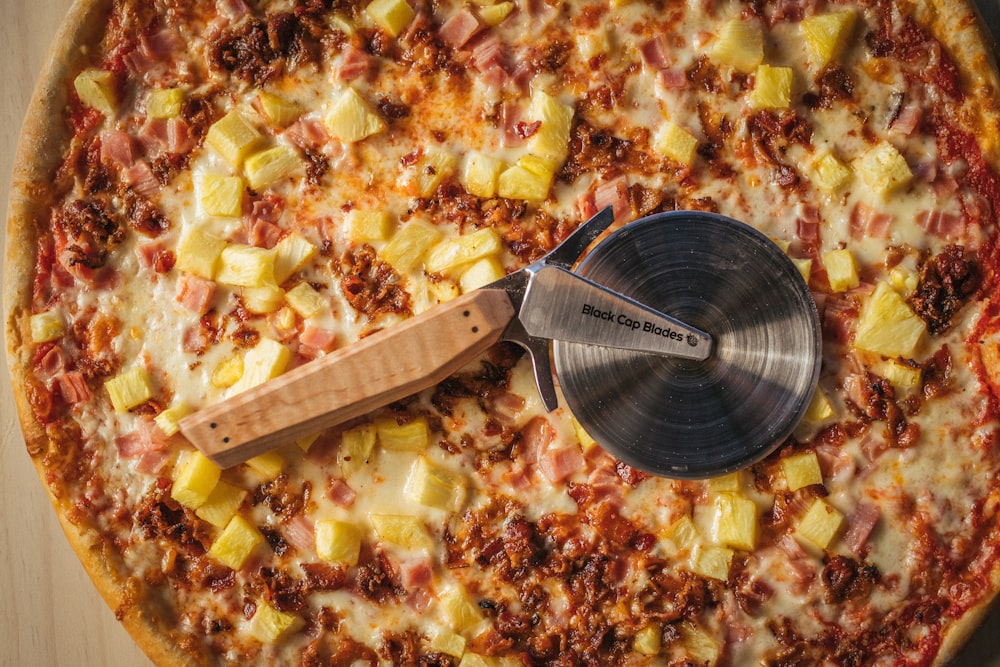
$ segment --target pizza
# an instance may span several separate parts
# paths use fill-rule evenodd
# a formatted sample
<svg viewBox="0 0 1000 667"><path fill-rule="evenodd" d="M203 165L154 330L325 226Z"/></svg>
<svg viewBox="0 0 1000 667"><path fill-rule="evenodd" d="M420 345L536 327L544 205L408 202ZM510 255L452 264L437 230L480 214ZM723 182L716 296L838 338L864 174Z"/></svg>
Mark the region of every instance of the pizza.
<svg viewBox="0 0 1000 667"><path fill-rule="evenodd" d="M68 14L23 126L11 196L3 289L8 359L27 449L72 546L115 615L156 664L435 665L944 665L972 632L1000 589L1000 306L996 299L1000 261L1000 78L974 8L941 0L694 0L680 4L658 0L261 0L79 0ZM707 210L730 216L763 232L788 254L809 286L822 321L824 362L806 417L772 455L746 469L708 480L668 480L632 467L608 455L564 406L546 412L521 348L500 343L433 388L223 470L179 434L180 419L474 290L542 257L595 212L611 206L618 226L669 210Z"/></svg>

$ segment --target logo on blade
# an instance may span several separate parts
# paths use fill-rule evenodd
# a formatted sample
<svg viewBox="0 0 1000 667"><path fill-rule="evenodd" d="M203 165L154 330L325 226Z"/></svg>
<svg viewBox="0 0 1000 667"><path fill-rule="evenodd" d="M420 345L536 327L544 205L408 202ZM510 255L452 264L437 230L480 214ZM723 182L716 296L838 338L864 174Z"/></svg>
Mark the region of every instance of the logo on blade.
<svg viewBox="0 0 1000 667"><path fill-rule="evenodd" d="M693 334L688 334L686 338L688 344L692 347L696 347L699 343L698 337Z"/></svg>

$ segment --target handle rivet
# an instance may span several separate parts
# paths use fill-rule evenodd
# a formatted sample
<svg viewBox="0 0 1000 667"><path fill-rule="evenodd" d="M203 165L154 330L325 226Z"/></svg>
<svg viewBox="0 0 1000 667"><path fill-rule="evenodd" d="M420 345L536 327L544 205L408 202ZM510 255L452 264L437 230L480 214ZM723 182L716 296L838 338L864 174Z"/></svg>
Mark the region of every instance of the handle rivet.
<svg viewBox="0 0 1000 667"><path fill-rule="evenodd" d="M228 436L227 436L222 439L223 443L229 443L230 439Z"/></svg>

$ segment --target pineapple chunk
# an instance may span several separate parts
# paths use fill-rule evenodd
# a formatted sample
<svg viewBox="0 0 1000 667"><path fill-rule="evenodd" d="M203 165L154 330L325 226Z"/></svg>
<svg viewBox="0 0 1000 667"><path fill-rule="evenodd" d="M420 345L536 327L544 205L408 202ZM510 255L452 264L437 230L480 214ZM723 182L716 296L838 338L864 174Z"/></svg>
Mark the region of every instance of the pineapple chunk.
<svg viewBox="0 0 1000 667"><path fill-rule="evenodd" d="M243 358L239 355L235 355L220 362L213 371L210 380L211 384L218 388L228 388L234 385L240 378L243 374Z"/></svg>
<svg viewBox="0 0 1000 667"><path fill-rule="evenodd" d="M330 562L344 563L349 566L353 566L357 564L359 558L361 542L361 531L353 524L337 520L328 519L317 521L315 525L316 550L319 557Z"/></svg>
<svg viewBox="0 0 1000 667"><path fill-rule="evenodd" d="M335 137L344 143L355 143L375 134L382 132L386 129L386 124L353 87L348 86L333 103L325 119L326 126Z"/></svg>
<svg viewBox="0 0 1000 667"><path fill-rule="evenodd" d="M653 148L660 154L683 165L690 165L693 160L698 143L697 138L685 129L672 122L668 121L661 129L655 138Z"/></svg>
<svg viewBox="0 0 1000 667"><path fill-rule="evenodd" d="M889 279L893 287L903 296L907 297L915 291L918 285L919 277L916 272L901 266L896 266L890 272Z"/></svg>
<svg viewBox="0 0 1000 667"><path fill-rule="evenodd" d="M94 68L90 68L79 73L74 80L74 88L81 102L109 117L114 117L118 104L118 98L115 88L114 76L111 72Z"/></svg>
<svg viewBox="0 0 1000 667"><path fill-rule="evenodd" d="M807 486L822 484L823 480L817 456L814 451L807 451L780 459L781 468L789 491L794 491Z"/></svg>
<svg viewBox="0 0 1000 667"><path fill-rule="evenodd" d="M329 304L324 297L306 282L301 282L286 293L285 297L291 307L304 318L309 318L314 316L329 309Z"/></svg>
<svg viewBox="0 0 1000 667"><path fill-rule="evenodd" d="M699 536L699 532L690 515L685 514L675 521L668 527L663 536L674 544L678 550L691 549L697 543Z"/></svg>
<svg viewBox="0 0 1000 667"><path fill-rule="evenodd" d="M571 422L576 436L582 450L585 452L597 445L596 441L594 439L584 428L576 418L571 416Z"/></svg>
<svg viewBox="0 0 1000 667"><path fill-rule="evenodd" d="M282 344L270 338L262 337L256 346L247 352L243 361L244 370L238 381L232 385L232 393L235 394L261 384L270 379L282 374L287 366L291 355L290 350Z"/></svg>
<svg viewBox="0 0 1000 667"><path fill-rule="evenodd" d="M691 571L698 575L723 581L728 579L729 571L734 554L733 550L723 547L711 546L696 544L692 551L689 564Z"/></svg>
<svg viewBox="0 0 1000 667"><path fill-rule="evenodd" d="M720 476L712 478L708 480L708 487L710 492L719 493L737 493L741 490L742 484L742 476L740 470Z"/></svg>
<svg viewBox="0 0 1000 667"><path fill-rule="evenodd" d="M175 435L179 430L179 421L192 412L192 408L183 402L177 402L154 417L154 421L163 433L169 437Z"/></svg>
<svg viewBox="0 0 1000 667"><path fill-rule="evenodd" d="M294 149L285 145L278 145L271 148L255 153L246 159L244 168L250 188L258 191L272 184L293 174L302 164L302 160Z"/></svg>
<svg viewBox="0 0 1000 667"><path fill-rule="evenodd" d="M926 327L923 322L910 308L901 296L887 282L879 282L861 309L857 325L854 343L854 347L890 357L912 357L923 339Z"/></svg>
<svg viewBox="0 0 1000 667"><path fill-rule="evenodd" d="M843 514L821 499L816 499L796 526L796 533L821 549L826 549L836 536L842 525L844 518Z"/></svg>
<svg viewBox="0 0 1000 667"><path fill-rule="evenodd" d="M819 423L834 415L833 407L824 391L819 387L817 387L804 416L805 421L815 423Z"/></svg>
<svg viewBox="0 0 1000 667"><path fill-rule="evenodd" d="M919 367L915 367L904 363L899 363L895 361L883 361L881 360L872 366L872 370L889 381L896 388L902 390L914 389L920 387L922 376L922 371Z"/></svg>
<svg viewBox="0 0 1000 667"><path fill-rule="evenodd" d="M263 538L256 528L241 516L235 514L209 549L209 554L215 559L234 570L239 570L258 545L262 542Z"/></svg>
<svg viewBox="0 0 1000 667"><path fill-rule="evenodd" d="M838 58L843 50L854 27L856 15L851 9L832 13L811 16L803 19L800 23L801 30L807 45L814 59L817 69L821 69L832 60Z"/></svg>
<svg viewBox="0 0 1000 667"><path fill-rule="evenodd" d="M184 91L179 88L168 88L164 89L157 89L150 92L146 101L146 106L147 114L150 118L159 119L166 119L176 117L180 115L184 99Z"/></svg>
<svg viewBox="0 0 1000 667"><path fill-rule="evenodd" d="M599 27L595 32L585 33L577 36L577 50L582 60L589 63L593 59L609 52L611 47L607 29Z"/></svg>
<svg viewBox="0 0 1000 667"><path fill-rule="evenodd" d="M479 11L479 15L486 24L490 26L497 26L507 18L514 9L514 3L510 1L506 1L482 7Z"/></svg>
<svg viewBox="0 0 1000 667"><path fill-rule="evenodd" d="M301 113L301 108L296 103L274 94L262 91L259 91L257 99L258 105L261 112L267 121L272 125L278 127L284 127L290 124L298 118Z"/></svg>
<svg viewBox="0 0 1000 667"><path fill-rule="evenodd" d="M417 220L411 220L393 236L382 251L382 257L388 263L399 273L405 273L417 267L421 264L428 249L441 239L442 233L437 228L427 223Z"/></svg>
<svg viewBox="0 0 1000 667"><path fill-rule="evenodd" d="M227 245L226 241L208 233L195 226L182 236L177 245L175 268L211 280L215 278L219 259L223 250Z"/></svg>
<svg viewBox="0 0 1000 667"><path fill-rule="evenodd" d="M216 174L203 174L199 180L200 201L202 208L206 214L210 215L228 217L240 217L242 213L244 186L243 179L237 176L224 176Z"/></svg>
<svg viewBox="0 0 1000 667"><path fill-rule="evenodd" d="M363 211L355 209L348 212L346 221L348 232L348 238L355 243L363 243L371 241L381 241L386 239L390 236L392 229L392 221L390 215L384 211Z"/></svg>
<svg viewBox="0 0 1000 667"><path fill-rule="evenodd" d="M274 248L275 254L273 272L275 283L280 285L302 268L314 257L318 249L314 244L299 234L294 232L282 238Z"/></svg>
<svg viewBox="0 0 1000 667"><path fill-rule="evenodd" d="M808 284L811 276L812 263L813 259L799 258L791 258L792 262L797 268L805 283Z"/></svg>
<svg viewBox="0 0 1000 667"><path fill-rule="evenodd" d="M432 463L424 457L420 457L414 462L405 485L404 492L409 499L422 505L449 511L457 511L464 501L465 489L464 481Z"/></svg>
<svg viewBox="0 0 1000 667"><path fill-rule="evenodd" d="M692 664L710 666L717 664L721 653L721 646L715 638L689 622L684 621L679 624L680 637L687 661Z"/></svg>
<svg viewBox="0 0 1000 667"><path fill-rule="evenodd" d="M754 86L749 99L750 106L755 109L784 109L790 107L791 97L791 89L793 78L793 70L789 67L778 67L762 64L757 67Z"/></svg>
<svg viewBox="0 0 1000 667"><path fill-rule="evenodd" d="M274 644L284 636L297 630L305 624L304 620L300 616L277 610L266 601L262 601L257 606L256 612L250 621L247 627L249 633L260 642L266 644Z"/></svg>
<svg viewBox="0 0 1000 667"><path fill-rule="evenodd" d="M405 0L374 0L366 7L365 12L369 18L393 37L397 37L415 17L415 12Z"/></svg>
<svg viewBox="0 0 1000 667"><path fill-rule="evenodd" d="M460 659L465 652L466 641L464 637L453 632L443 629L439 631L430 639L429 646L434 652L443 653Z"/></svg>
<svg viewBox="0 0 1000 667"><path fill-rule="evenodd" d="M116 412L127 412L131 409L148 401L153 395L152 389L147 371L143 366L136 366L130 370L106 381L105 386Z"/></svg>
<svg viewBox="0 0 1000 667"><path fill-rule="evenodd" d="M250 312L258 314L266 314L276 312L280 307L284 299L285 295L284 291L280 288L273 284L266 284L260 287L251 287L241 288L239 293L242 301L245 306Z"/></svg>
<svg viewBox="0 0 1000 667"><path fill-rule="evenodd" d="M246 156L259 146L263 139L261 133L234 108L209 128L205 138L205 143L211 147L231 165L235 168L239 168Z"/></svg>
<svg viewBox="0 0 1000 667"><path fill-rule="evenodd" d="M732 493L720 493L713 500L714 509L712 529L712 537L714 541L720 544L738 549L749 551L754 550L757 534L757 506L752 500Z"/></svg>
<svg viewBox="0 0 1000 667"><path fill-rule="evenodd" d="M333 30L339 31L348 37L353 36L356 32L355 28L351 21L346 17L339 13L335 13L329 16L328 23L329 27Z"/></svg>
<svg viewBox="0 0 1000 667"><path fill-rule="evenodd" d="M375 445L377 433L375 424L362 424L346 431L342 434L340 447L338 451L338 459L342 473L345 477L349 477L363 467L369 460Z"/></svg>
<svg viewBox="0 0 1000 667"><path fill-rule="evenodd" d="M218 483L221 473L221 468L198 451L194 451L181 461L176 469L170 496L182 505L190 509L195 510L205 503Z"/></svg>
<svg viewBox="0 0 1000 667"><path fill-rule="evenodd" d="M504 163L500 159L477 152L473 152L468 155L460 180L464 188L472 195L488 199L496 195L499 176L504 168Z"/></svg>
<svg viewBox="0 0 1000 667"><path fill-rule="evenodd" d="M226 527L235 515L247 495L247 491L223 481L219 481L204 502L194 511L198 517L216 527L221 529Z"/></svg>
<svg viewBox="0 0 1000 667"><path fill-rule="evenodd" d="M440 596L439 600L446 618L454 631L460 633L469 631L482 622L483 618L478 607L469 597L460 584L456 584L444 591Z"/></svg>
<svg viewBox="0 0 1000 667"><path fill-rule="evenodd" d="M813 181L817 187L826 192L831 193L836 191L850 180L852 173L850 169L844 165L829 151L824 151L812 161L810 168Z"/></svg>
<svg viewBox="0 0 1000 667"><path fill-rule="evenodd" d="M485 257L471 264L461 272L459 283L462 293L466 293L493 282L505 276L504 268L496 257Z"/></svg>
<svg viewBox="0 0 1000 667"><path fill-rule="evenodd" d="M398 424L394 418L387 418L378 420L375 425L380 446L386 450L399 451L422 451L427 448L429 441L429 428L425 417L420 417L404 424Z"/></svg>
<svg viewBox="0 0 1000 667"><path fill-rule="evenodd" d="M906 185L912 180L912 173L905 159L893 145L887 142L883 142L869 150L854 161L853 165L855 170L870 189L877 193L886 194Z"/></svg>
<svg viewBox="0 0 1000 667"><path fill-rule="evenodd" d="M64 324L61 315L57 312L51 310L38 313L31 316L30 321L31 341L37 343L48 342L59 338L63 336L65 332Z"/></svg>
<svg viewBox="0 0 1000 667"><path fill-rule="evenodd" d="M411 170L407 180L420 197L430 197L438 188L443 180L454 172L457 160L454 154L444 148L431 146L425 149L421 158Z"/></svg>
<svg viewBox="0 0 1000 667"><path fill-rule="evenodd" d="M747 73L754 71L763 60L763 35L761 29L756 25L734 18L725 23L720 30L710 55L711 59L718 63L730 66L740 72Z"/></svg>
<svg viewBox="0 0 1000 667"><path fill-rule="evenodd" d="M370 519L377 534L381 540L401 546L408 549L416 549L429 548L432 544L430 535L422 522L416 516L410 515L371 514Z"/></svg>
<svg viewBox="0 0 1000 667"><path fill-rule="evenodd" d="M541 125L536 132L529 137L527 148L530 154L537 156L555 165L561 165L567 155L571 126L574 113L573 107L565 104L541 90L537 88L532 94L526 118L532 122L541 120Z"/></svg>
<svg viewBox="0 0 1000 667"><path fill-rule="evenodd" d="M284 466L285 461L281 454L274 450L249 458L245 463L248 466L268 481L272 480L280 474Z"/></svg>
<svg viewBox="0 0 1000 667"><path fill-rule="evenodd" d="M259 287L276 284L274 272L275 257L276 251L243 244L233 243L225 245L219 257L219 266L216 278L217 282L235 287Z"/></svg>
<svg viewBox="0 0 1000 667"><path fill-rule="evenodd" d="M546 199L554 176L554 170L550 163L531 155L525 155L517 163L504 170L498 178L497 194L501 197L509 199L520 199L530 201L542 201Z"/></svg>
<svg viewBox="0 0 1000 667"><path fill-rule="evenodd" d="M830 286L833 292L841 292L857 287L860 283L856 262L851 251L845 248L829 251L822 255L822 260L827 273Z"/></svg>
<svg viewBox="0 0 1000 667"><path fill-rule="evenodd" d="M662 630L658 627L654 625L646 625L637 632L633 640L633 650L643 655L652 656L659 654L662 647Z"/></svg>
<svg viewBox="0 0 1000 667"><path fill-rule="evenodd" d="M428 273L449 273L458 268L485 257L498 254L502 249L502 243L498 233L491 228L484 228L472 233L445 240L429 250L425 263L425 268Z"/></svg>

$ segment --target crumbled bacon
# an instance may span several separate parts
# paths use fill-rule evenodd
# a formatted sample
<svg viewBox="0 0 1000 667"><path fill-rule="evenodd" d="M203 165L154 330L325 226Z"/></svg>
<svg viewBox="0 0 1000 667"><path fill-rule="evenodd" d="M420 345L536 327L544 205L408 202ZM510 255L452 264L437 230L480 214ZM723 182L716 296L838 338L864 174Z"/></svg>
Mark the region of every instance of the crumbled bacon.
<svg viewBox="0 0 1000 667"><path fill-rule="evenodd" d="M390 265L378 259L376 252L369 246L365 245L347 254L342 258L342 269L341 288L350 305L368 317L369 321L375 321L380 314L395 313L406 314L411 311L410 296L398 283L398 277Z"/></svg>
<svg viewBox="0 0 1000 667"><path fill-rule="evenodd" d="M983 277L975 257L967 257L962 246L948 245L937 255L926 260L920 267L918 287L909 300L915 312L925 321L931 334L941 334L951 327L955 316L962 307L978 290Z"/></svg>

